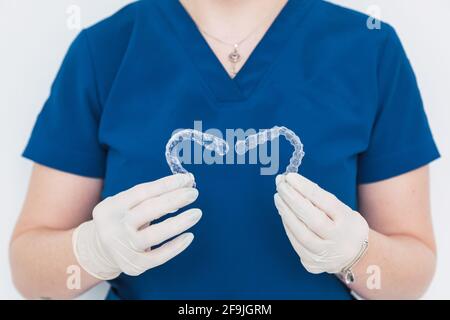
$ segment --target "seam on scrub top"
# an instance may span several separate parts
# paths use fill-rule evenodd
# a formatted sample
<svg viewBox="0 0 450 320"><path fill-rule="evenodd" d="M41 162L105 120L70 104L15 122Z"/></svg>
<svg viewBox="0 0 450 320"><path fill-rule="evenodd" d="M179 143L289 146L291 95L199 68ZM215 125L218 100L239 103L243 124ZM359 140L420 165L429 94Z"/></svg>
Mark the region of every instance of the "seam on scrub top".
<svg viewBox="0 0 450 320"><path fill-rule="evenodd" d="M174 27L173 24L167 16L163 9L158 5L154 5L160 13L165 19L166 22L177 40L177 44L184 53L185 51L188 62L195 71L199 80L202 84L202 87L207 90L204 90L208 100L211 105L214 105L215 101L216 101L214 93L210 87L200 71L197 63L195 63L193 58L190 52L185 46L182 41L178 32Z"/></svg>
<svg viewBox="0 0 450 320"><path fill-rule="evenodd" d="M371 157L371 158L368 162L369 165L373 165L378 166L377 162L388 160L393 159L391 158L396 158L402 155L409 154L414 153L412 154L417 154L417 150L422 150L430 148L429 146L430 140L429 138L428 140L424 140L419 143L421 144L416 143L413 147L407 148L403 148L392 153L382 155L377 157ZM433 140L430 141L433 142ZM435 147L432 148L435 149Z"/></svg>
<svg viewBox="0 0 450 320"><path fill-rule="evenodd" d="M269 81L269 75L273 73L275 68L280 62L282 56L286 51L289 46L292 46L292 40L295 35L300 27L304 22L308 13L311 11L316 4L316 1L312 0L308 0L308 4L304 2L298 9L299 10L306 7L306 9L302 12L298 18L299 19L292 30L292 34L276 55L275 54L274 61L268 67L265 73L252 89L250 90L246 99L250 98L254 93L256 91L261 87L267 82Z"/></svg>
<svg viewBox="0 0 450 320"><path fill-rule="evenodd" d="M99 109L101 110L97 110L98 113L97 118L98 123L100 119L103 112L103 104L101 103L99 89L98 81L98 77L96 67L94 61L93 56L90 45L90 41L86 29L82 29L84 30L80 34L84 34L86 45L88 58L90 62L92 73L93 78L95 86L95 95L96 103Z"/></svg>

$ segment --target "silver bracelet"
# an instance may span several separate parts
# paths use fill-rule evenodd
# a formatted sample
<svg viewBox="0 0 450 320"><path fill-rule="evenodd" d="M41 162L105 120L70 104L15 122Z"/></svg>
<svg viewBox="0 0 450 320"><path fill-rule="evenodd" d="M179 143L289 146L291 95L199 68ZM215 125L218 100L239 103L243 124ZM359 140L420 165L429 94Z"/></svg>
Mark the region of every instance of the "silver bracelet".
<svg viewBox="0 0 450 320"><path fill-rule="evenodd" d="M364 240L361 246L361 248L358 254L347 266L343 268L339 275L347 285L355 282L355 276L352 269L361 259L364 255L368 249L369 243L368 239L367 239L365 240Z"/></svg>

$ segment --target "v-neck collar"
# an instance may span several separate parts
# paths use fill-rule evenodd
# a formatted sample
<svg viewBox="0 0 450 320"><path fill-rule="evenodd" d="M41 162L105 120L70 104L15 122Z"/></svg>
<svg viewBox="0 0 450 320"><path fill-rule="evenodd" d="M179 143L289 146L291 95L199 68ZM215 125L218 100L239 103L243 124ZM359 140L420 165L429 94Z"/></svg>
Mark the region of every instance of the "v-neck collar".
<svg viewBox="0 0 450 320"><path fill-rule="evenodd" d="M289 0L282 9L240 70L234 78L230 77L186 10L178 0L157 0L156 2L164 12L166 17L170 22L180 41L188 53L191 59L199 71L205 82L219 102L238 102L248 98L276 59L304 14L308 11L307 5L314 0Z"/></svg>

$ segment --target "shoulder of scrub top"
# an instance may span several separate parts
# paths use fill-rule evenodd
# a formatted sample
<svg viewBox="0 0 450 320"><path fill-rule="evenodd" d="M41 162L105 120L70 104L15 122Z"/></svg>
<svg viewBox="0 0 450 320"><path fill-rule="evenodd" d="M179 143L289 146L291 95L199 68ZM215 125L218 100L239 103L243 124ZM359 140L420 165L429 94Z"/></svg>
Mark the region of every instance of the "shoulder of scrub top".
<svg viewBox="0 0 450 320"><path fill-rule="evenodd" d="M125 55L130 45L130 42L138 20L140 7L142 4L140 0L127 5L108 17L86 28L82 32L86 37L91 58L98 87L100 99L102 104L106 101L110 91Z"/></svg>
<svg viewBox="0 0 450 320"><path fill-rule="evenodd" d="M367 13L365 13L336 4L327 1L317 0L310 0L316 2L313 9L313 14L308 17L320 23L325 28L331 32L327 32L331 36L342 33L354 40L359 42L359 44L371 46L374 51L383 51L388 42L393 40L396 41L398 37L394 27L381 19L382 14L382 10L380 6L374 5L366 8Z"/></svg>

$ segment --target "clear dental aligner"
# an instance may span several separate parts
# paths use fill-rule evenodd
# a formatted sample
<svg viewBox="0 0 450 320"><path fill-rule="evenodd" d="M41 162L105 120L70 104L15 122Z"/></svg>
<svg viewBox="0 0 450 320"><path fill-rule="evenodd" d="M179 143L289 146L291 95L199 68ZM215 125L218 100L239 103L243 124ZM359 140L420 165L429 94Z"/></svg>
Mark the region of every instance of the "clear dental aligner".
<svg viewBox="0 0 450 320"><path fill-rule="evenodd" d="M290 143L294 147L294 151L290 160L289 164L286 169L285 174L290 173L297 173L300 165L305 154L303 150L303 145L299 137L291 130L283 126L276 126L271 129L262 130L256 134L248 136L245 140L236 141L235 150L237 154L242 155L246 153L246 152L255 148L260 144L264 144L268 141L271 141L279 137L280 135L285 137Z"/></svg>
<svg viewBox="0 0 450 320"><path fill-rule="evenodd" d="M223 156L229 151L229 146L227 142L222 139L210 134L201 132L197 130L191 129L186 129L178 132L173 135L168 142L166 146L166 150L165 154L166 160L173 174L183 174L190 173L185 169L184 169L178 157L178 151L177 146L184 141L187 140L193 141L203 146L207 149L215 152L221 156Z"/></svg>

